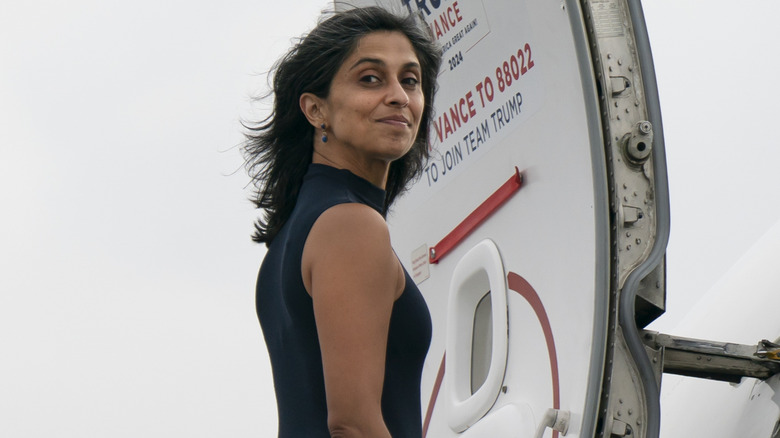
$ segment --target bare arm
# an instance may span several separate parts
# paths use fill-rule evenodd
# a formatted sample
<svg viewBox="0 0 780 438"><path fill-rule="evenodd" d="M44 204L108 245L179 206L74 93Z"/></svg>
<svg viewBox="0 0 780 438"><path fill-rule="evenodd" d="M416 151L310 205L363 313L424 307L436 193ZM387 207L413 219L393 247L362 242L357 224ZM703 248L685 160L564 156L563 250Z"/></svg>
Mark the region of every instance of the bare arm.
<svg viewBox="0 0 780 438"><path fill-rule="evenodd" d="M313 300L314 312L322 355L328 411L328 425L333 437L390 438L382 416L381 403L389 322L394 300L402 293L404 278L400 265L391 248L387 225L377 212L362 204L342 204L325 211L313 226L305 245L302 260L302 273L305 285Z"/></svg>

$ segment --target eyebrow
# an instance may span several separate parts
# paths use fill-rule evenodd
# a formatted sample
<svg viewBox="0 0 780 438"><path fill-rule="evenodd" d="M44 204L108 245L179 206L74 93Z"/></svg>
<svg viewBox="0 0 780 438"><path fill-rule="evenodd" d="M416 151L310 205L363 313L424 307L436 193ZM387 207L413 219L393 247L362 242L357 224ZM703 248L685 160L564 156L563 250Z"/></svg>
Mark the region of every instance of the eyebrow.
<svg viewBox="0 0 780 438"><path fill-rule="evenodd" d="M365 63L377 64L384 67L386 64L383 60L375 58L370 58L366 57L358 60L350 67L350 71ZM403 68L414 68L421 69L420 63L414 62L409 62L405 64L404 63Z"/></svg>

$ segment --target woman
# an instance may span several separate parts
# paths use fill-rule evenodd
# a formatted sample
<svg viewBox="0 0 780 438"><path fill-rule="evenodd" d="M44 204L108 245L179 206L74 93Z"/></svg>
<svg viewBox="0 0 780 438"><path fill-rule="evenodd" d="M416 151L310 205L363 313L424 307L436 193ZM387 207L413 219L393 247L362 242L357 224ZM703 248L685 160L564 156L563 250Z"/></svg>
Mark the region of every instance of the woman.
<svg viewBox="0 0 780 438"><path fill-rule="evenodd" d="M276 64L273 83L274 111L268 119L250 132L246 146L247 165L257 190L254 201L266 216L257 222L254 240L269 245L257 282L257 311L271 360L278 407L280 437L421 437L420 377L431 334L431 320L423 298L393 252L384 217L387 209L411 180L419 175L428 153L428 135L440 52L414 17L401 17L378 8L362 8L334 14L309 33Z"/></svg>

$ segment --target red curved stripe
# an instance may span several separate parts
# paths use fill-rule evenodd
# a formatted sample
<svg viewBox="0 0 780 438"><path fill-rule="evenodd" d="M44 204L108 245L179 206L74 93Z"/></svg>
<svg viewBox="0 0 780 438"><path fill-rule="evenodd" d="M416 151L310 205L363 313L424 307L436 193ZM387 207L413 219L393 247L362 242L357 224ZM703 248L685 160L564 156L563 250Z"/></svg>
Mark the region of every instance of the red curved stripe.
<svg viewBox="0 0 780 438"><path fill-rule="evenodd" d="M552 376L553 396L553 409L560 409L560 398L559 375L557 356L552 328L546 311L540 297L530 284L523 278L516 273L508 272L508 288L518 293L526 299L532 307L542 327L548 350ZM553 438L558 438L558 431L553 430Z"/></svg>
<svg viewBox="0 0 780 438"><path fill-rule="evenodd" d="M423 425L422 433L422 437L425 438L426 437L431 417L438 395L443 379L445 371L445 365L446 351L442 358L441 362L433 388Z"/></svg>

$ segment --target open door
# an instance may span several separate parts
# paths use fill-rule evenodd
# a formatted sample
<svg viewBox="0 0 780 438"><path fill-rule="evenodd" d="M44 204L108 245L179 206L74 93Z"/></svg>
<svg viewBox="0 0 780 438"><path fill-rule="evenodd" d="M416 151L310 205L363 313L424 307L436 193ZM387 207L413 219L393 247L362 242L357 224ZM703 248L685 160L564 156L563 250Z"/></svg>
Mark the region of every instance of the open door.
<svg viewBox="0 0 780 438"><path fill-rule="evenodd" d="M612 419L618 415L613 389L624 387L631 391L649 377L646 372L628 385L610 385L623 370L631 377L635 338L624 344L617 314L620 290L626 283L636 292L621 303L633 306L633 296L645 297L644 317L651 318L659 311L659 295L633 287L652 269L660 278L656 225L663 221L655 209L661 199L655 196L653 163L662 164L660 121L647 111L642 75L648 59L615 53L620 43L636 54L640 39L632 38L633 0L471 0L441 1L353 0L350 5L380 5L399 13L417 13L426 21L443 54L431 136L431 158L418 181L395 204L388 217L394 248L426 298L433 321L433 337L422 378L424 433L425 437L557 437L565 432L567 437L607 436L622 425ZM652 416L642 413L642 418L631 418L638 433ZM627 366L612 361L613 356L626 360ZM644 262L653 253L651 264Z"/></svg>

